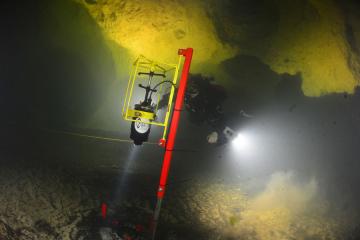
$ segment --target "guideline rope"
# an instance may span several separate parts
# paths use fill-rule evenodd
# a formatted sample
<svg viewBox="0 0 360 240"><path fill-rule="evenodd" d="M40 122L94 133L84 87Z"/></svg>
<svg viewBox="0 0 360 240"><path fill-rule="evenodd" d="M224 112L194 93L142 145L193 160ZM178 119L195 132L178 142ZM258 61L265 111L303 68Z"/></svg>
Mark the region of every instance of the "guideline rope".
<svg viewBox="0 0 360 240"><path fill-rule="evenodd" d="M43 129L44 131L67 135L80 137L96 139L105 141L120 142L133 143L133 141L131 140L124 139L114 138L99 136L83 134L74 132L57 130L51 129ZM144 144L148 144L155 145L159 143L151 142L144 142Z"/></svg>

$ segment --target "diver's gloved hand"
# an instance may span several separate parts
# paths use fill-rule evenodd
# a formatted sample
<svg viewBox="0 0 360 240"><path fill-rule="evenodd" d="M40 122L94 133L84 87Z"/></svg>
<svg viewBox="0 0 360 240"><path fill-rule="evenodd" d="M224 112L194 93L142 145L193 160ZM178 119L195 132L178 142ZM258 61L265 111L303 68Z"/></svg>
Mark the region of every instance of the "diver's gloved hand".
<svg viewBox="0 0 360 240"><path fill-rule="evenodd" d="M213 144L217 143L218 141L218 133L215 131L211 133L207 136L207 139L208 143Z"/></svg>
<svg viewBox="0 0 360 240"><path fill-rule="evenodd" d="M229 127L227 126L226 126L223 131L219 133L216 131L215 131L211 133L207 136L207 142L211 144L224 144L232 140L236 137L235 131Z"/></svg>

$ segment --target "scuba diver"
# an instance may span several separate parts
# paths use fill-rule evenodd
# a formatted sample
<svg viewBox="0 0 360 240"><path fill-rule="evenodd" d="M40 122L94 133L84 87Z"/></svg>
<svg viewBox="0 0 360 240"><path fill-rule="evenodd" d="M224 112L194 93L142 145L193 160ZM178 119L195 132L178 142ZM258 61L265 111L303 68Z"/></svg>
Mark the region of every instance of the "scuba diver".
<svg viewBox="0 0 360 240"><path fill-rule="evenodd" d="M231 118L237 120L240 118L249 118L254 117L242 110L236 114L230 114L226 115L223 110L222 104L228 98L225 89L221 86L213 83L214 79L210 77L205 77L199 74L195 75L193 74L189 80L187 91L185 97L185 106L190 114L190 120L197 125L206 124L210 126L213 130L207 137L208 143L220 145L225 144L235 138L235 132L229 125Z"/></svg>
<svg viewBox="0 0 360 240"><path fill-rule="evenodd" d="M188 83L184 101L185 108L189 114L190 120L193 124L200 125L207 124L213 131L207 135L207 142L210 144L222 145L227 143L236 137L234 129L229 126L233 122L239 122L239 119L251 118L254 117L243 110L235 113L225 113L222 106L227 97L225 88L219 85L214 83L214 79L211 77L206 77L200 74L194 74L190 76ZM159 108L166 108L168 100L169 94L165 94L161 99L158 106Z"/></svg>

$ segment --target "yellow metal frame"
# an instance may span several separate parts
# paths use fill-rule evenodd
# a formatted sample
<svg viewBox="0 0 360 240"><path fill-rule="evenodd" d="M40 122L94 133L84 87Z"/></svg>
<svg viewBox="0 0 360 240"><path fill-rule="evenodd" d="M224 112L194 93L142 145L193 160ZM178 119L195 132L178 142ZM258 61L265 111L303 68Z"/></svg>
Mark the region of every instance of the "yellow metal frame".
<svg viewBox="0 0 360 240"><path fill-rule="evenodd" d="M163 136L162 138L165 139L167 132L168 124L172 108L172 104L178 77L180 64L181 64L181 56L179 56L178 64L171 64L163 63L151 60L141 55L140 55L134 63L127 86L124 102L122 110L122 115L124 120L134 122L142 122L148 124L164 127ZM148 71L159 72L165 74L171 71L174 71L172 82L172 86L170 92L168 103L168 105L164 119L164 121L156 121L156 112L152 113L133 109L130 105L133 94L135 82L140 69L144 69ZM148 120L147 122L135 119L137 117ZM158 95L156 106L157 106L161 98ZM162 90L162 86L160 86L160 91Z"/></svg>

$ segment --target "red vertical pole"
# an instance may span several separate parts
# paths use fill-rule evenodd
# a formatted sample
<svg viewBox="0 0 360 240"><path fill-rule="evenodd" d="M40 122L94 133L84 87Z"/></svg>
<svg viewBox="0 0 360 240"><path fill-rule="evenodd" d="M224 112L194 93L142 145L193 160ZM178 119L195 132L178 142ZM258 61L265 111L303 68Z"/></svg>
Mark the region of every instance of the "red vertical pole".
<svg viewBox="0 0 360 240"><path fill-rule="evenodd" d="M165 150L162 168L161 172L160 181L157 192L157 203L154 214L153 221L153 234L152 239L156 239L155 238L156 229L161 207L162 200L164 196L167 182L168 174L170 169L172 154L174 147L177 130L179 123L181 110L182 110L189 72L193 53L193 48L189 48L185 49L179 49L178 54L184 56L185 58L180 81L174 107L173 114L170 125L169 133L167 141L165 146Z"/></svg>

